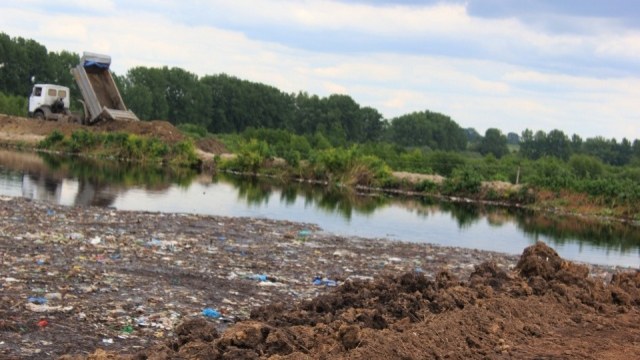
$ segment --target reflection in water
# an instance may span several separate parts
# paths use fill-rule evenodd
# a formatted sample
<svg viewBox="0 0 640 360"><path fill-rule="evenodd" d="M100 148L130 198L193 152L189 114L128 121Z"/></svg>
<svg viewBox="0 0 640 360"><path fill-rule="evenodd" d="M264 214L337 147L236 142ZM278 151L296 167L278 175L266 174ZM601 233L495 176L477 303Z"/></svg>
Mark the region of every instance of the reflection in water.
<svg viewBox="0 0 640 360"><path fill-rule="evenodd" d="M92 159L65 157L44 153L35 154L15 152L3 150L0 153L0 176L16 179L20 177L21 189L20 196L28 198L53 202L67 205L86 206L98 206L105 207L112 206L118 195L126 191L133 186L141 186L146 189L155 191L168 189L172 184L189 185L196 173L189 169L182 172L168 172L160 167L141 166L130 163L123 163L112 161L100 161Z"/></svg>
<svg viewBox="0 0 640 360"><path fill-rule="evenodd" d="M549 238L556 245L572 242L591 244L601 248L623 252L636 251L640 248L640 229L618 222L607 223L575 217L535 212L522 209L483 205L471 203L456 203L440 201L430 197L417 197L386 196L378 194L358 194L345 188L327 188L298 183L284 185L274 181L245 178L225 175L218 177L233 184L238 190L239 201L245 201L251 205L268 204L269 200L273 200L273 194L280 190L280 201L284 204L292 204L300 196L304 197L306 205L313 206L326 212L339 214L346 219L351 219L354 212L360 215L368 215L381 208L391 206L401 207L421 217L425 218L438 214L448 214L455 221L460 229L467 229L484 220L492 227L501 227L512 222L519 229L533 239Z"/></svg>
<svg viewBox="0 0 640 360"><path fill-rule="evenodd" d="M526 246L539 239L553 244L562 255L573 259L615 264L640 265L640 232L638 228L619 223L603 223L576 218L538 213L517 209L445 202L431 198L392 196L374 193L357 193L345 188L317 186L306 183L284 184L270 180L222 175L213 178L186 170L182 172L169 172L158 167L141 167L136 164L62 157L45 154L40 155L0 151L0 195L20 196L68 205L114 206L119 209L186 212L218 215L263 217L317 223L323 228L336 233L377 237L389 237L401 240L425 242L518 253Z"/></svg>
<svg viewBox="0 0 640 360"><path fill-rule="evenodd" d="M515 217L518 225L525 233L533 235L537 237L543 235L553 239L554 244L562 244L578 240L582 243L588 243L603 248L622 251L622 252L637 251L640 245L640 232L638 228L617 222L600 222L593 220L588 220L567 216L552 216L545 214L529 213Z"/></svg>
<svg viewBox="0 0 640 360"><path fill-rule="evenodd" d="M294 182L285 184L279 181L267 179L261 179L254 177L243 177L221 174L216 177L217 180L231 183L238 191L238 199L250 205L267 205L275 193L279 192L279 201L285 205L293 205L299 197L304 198L305 205L330 213L336 213L349 220L354 212L361 214L371 214L378 208L390 203L390 198L385 197L378 194L359 194L347 188L341 187L323 187L307 183Z"/></svg>

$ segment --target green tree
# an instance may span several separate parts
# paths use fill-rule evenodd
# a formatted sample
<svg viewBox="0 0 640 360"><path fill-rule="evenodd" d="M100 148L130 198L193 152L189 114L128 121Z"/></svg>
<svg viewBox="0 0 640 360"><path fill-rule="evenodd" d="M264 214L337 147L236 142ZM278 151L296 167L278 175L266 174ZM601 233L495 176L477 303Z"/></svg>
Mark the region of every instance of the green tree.
<svg viewBox="0 0 640 360"><path fill-rule="evenodd" d="M563 160L568 160L571 154L571 145L569 140L567 136L562 131L558 130L553 130L548 133L546 137L546 141L544 145L544 156L553 156Z"/></svg>
<svg viewBox="0 0 640 360"><path fill-rule="evenodd" d="M479 148L479 152L483 155L491 154L497 158L500 158L505 155L509 153L507 145L507 137L501 133L499 129L494 128L490 128L486 130L485 135L480 142Z"/></svg>
<svg viewBox="0 0 640 360"><path fill-rule="evenodd" d="M17 116L27 116L27 98L18 96L6 95L0 91L0 113Z"/></svg>
<svg viewBox="0 0 640 360"><path fill-rule="evenodd" d="M428 111L416 112L393 119L389 129L392 141L404 146L415 147L428 147L433 150L460 151L466 149L467 139L465 131L456 123L448 117L441 114Z"/></svg>

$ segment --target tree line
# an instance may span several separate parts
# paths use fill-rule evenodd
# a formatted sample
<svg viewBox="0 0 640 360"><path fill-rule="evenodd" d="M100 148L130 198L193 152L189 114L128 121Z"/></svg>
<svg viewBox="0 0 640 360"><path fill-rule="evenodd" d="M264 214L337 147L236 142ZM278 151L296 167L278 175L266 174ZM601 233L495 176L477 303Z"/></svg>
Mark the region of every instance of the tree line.
<svg viewBox="0 0 640 360"><path fill-rule="evenodd" d="M297 134L310 134L321 133L335 146L363 142L390 141L407 146L456 151L464 150L466 146L465 132L458 124L447 116L429 111L417 112L388 121L374 108L360 105L349 96L336 94L324 97L301 92L288 94L272 86L243 80L226 74L209 75L200 77L183 69L165 67L159 68L138 67L130 69L126 74L113 74L127 106L142 119L149 120L157 119L166 120L176 125L188 123L197 125L212 133L226 133L241 132L248 128L267 128L282 129ZM69 70L79 62L79 55L71 52L50 52L42 45L35 41L0 33L0 92L2 96L1 111L12 113L23 104L34 83L53 83L70 87L72 94L79 94Z"/></svg>
<svg viewBox="0 0 640 360"><path fill-rule="evenodd" d="M192 124L212 133L239 133L252 128L279 129L299 135L321 134L332 146L344 146L356 143L383 143L423 152L436 151L462 152L468 150L497 158L507 155L513 150L507 144L519 144L521 157L533 160L552 156L567 162L574 155L590 156L609 165L621 166L640 161L640 145L639 141L608 139L597 137L584 140L577 135L568 136L559 130L533 132L527 128L520 136L514 133L503 134L500 129L488 129L483 136L472 129L464 129L448 116L427 110L408 114L387 120L374 108L360 105L349 96L338 94L322 97L304 92L286 93L272 86L240 79L226 74L208 75L201 77L180 68L159 68L135 67L122 74L113 74L126 104L143 120L162 119L177 125ZM51 52L36 41L0 33L0 112L19 115L26 113L26 101L33 83L52 83L68 86L77 99L79 93L68 69L79 63L79 55L68 51Z"/></svg>

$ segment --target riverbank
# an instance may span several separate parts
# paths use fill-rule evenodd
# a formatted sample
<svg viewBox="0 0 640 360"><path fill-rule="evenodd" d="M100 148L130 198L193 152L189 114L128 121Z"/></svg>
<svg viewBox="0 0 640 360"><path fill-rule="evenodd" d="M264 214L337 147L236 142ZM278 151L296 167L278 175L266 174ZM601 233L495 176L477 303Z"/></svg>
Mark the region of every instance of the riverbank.
<svg viewBox="0 0 640 360"><path fill-rule="evenodd" d="M263 305L262 316L281 316L279 310L267 308L279 302L291 304L321 296L331 296L337 285L363 280L383 281L407 272L424 276L426 281L437 281L440 270L461 279L468 279L476 267L487 261L495 261L495 270L509 274L517 264L518 257L492 252L374 239L346 238L324 233L314 225L260 219L118 211L111 209L88 207L64 207L17 198L1 198L0 203L0 274L2 304L0 310L0 357L25 359L54 358L63 354L91 354L98 348L121 354L133 354L174 341L178 325L189 319L221 332L231 324L247 318ZM589 265L590 279L601 284L612 278L616 269ZM636 307L629 308L628 300L624 307L638 320ZM605 322L617 326L615 319Z"/></svg>
<svg viewBox="0 0 640 360"><path fill-rule="evenodd" d="M447 179L441 176L400 172L392 172L391 177L394 186L383 188L357 185L349 186L358 191L371 191L416 196L429 196L455 202L474 202L480 204L522 208L554 214L576 216L606 222L615 221L640 227L640 221L634 206L622 203L611 206L587 195L564 190L558 191L535 189L500 181L478 182L476 192L458 191L443 193L441 190ZM100 123L90 127L69 123L62 123L9 116L0 114L0 146L8 146L20 149L35 149L38 143L56 130L67 137L80 130L90 133L107 133L120 132L159 140L168 144L175 144L187 139L179 130L166 121L112 121ZM202 170L209 173L218 171L219 163L235 159L235 154L227 154L224 145L210 137L198 140L195 145L195 152L191 151L175 163L190 164L199 163ZM270 162L269 174L273 177L295 181L301 181L342 187L347 185L293 175L287 167L285 160L279 159ZM140 148L137 153L148 155L159 149L151 146L152 150ZM171 163L170 151L163 150L165 162ZM111 149L107 152L112 159L119 154L117 149ZM181 153L183 149L175 153Z"/></svg>

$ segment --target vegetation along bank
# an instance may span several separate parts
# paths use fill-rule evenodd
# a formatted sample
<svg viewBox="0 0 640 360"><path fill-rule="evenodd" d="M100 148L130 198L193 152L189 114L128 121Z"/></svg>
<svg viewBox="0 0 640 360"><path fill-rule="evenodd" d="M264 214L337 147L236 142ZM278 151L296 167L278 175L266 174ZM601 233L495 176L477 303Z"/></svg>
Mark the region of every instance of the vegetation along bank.
<svg viewBox="0 0 640 360"><path fill-rule="evenodd" d="M348 95L333 95L321 97L303 92L288 94L268 85L250 82L225 74L198 76L184 69L135 67L124 74L113 74L125 101L141 119L164 119L181 130L187 140L166 145L156 141L154 132L142 134L140 138L122 134L94 135L90 132L68 133L64 139L54 132L41 144L42 148L73 153L93 152L105 157L137 159L191 166L199 161L193 155L199 151L188 144L223 143L235 156L218 156L215 164L221 170L317 181L340 186L359 186L521 204L536 208L640 221L640 142L636 139L581 138L578 134L569 135L560 130L540 131L525 129L518 133L489 128L483 136L472 128L464 128L445 115L427 109L386 120L376 109L358 104ZM7 51L3 62L9 64L0 73L0 113L25 115L31 75L42 81L69 86L72 93L79 93L67 69L78 63L79 55L68 52L48 52L44 46L34 41L0 34L0 43ZM421 174L426 176L397 176L398 172Z"/></svg>

